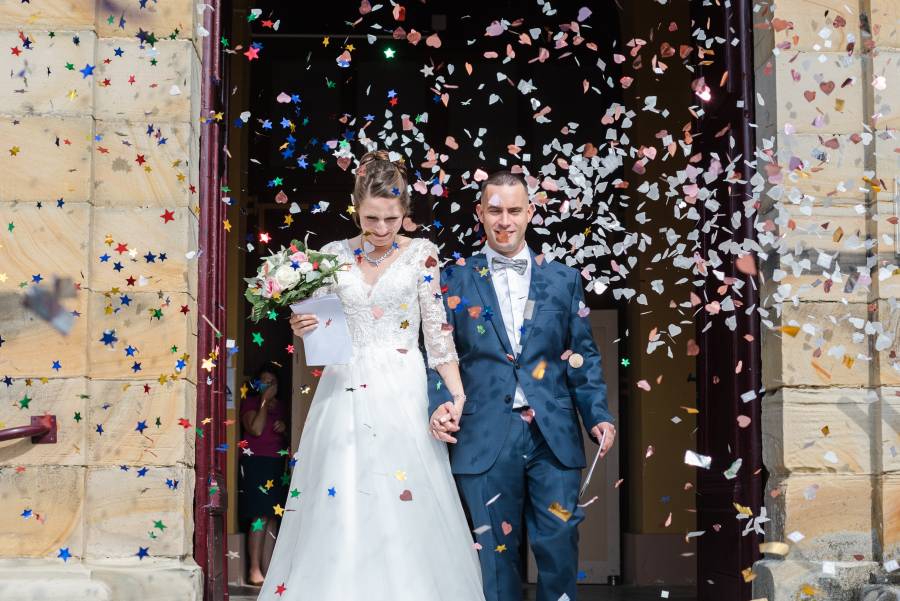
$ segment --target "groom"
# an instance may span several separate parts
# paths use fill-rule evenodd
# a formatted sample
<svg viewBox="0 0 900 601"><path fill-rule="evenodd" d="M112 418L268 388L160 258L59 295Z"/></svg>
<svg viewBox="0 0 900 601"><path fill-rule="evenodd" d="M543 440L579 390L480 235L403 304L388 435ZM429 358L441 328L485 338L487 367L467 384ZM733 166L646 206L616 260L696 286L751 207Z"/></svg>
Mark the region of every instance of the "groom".
<svg viewBox="0 0 900 601"><path fill-rule="evenodd" d="M578 526L585 514L577 505L582 469L586 466L578 415L595 442L606 432L603 454L612 446L616 433L608 409L600 359L587 318L578 314L583 302L582 278L578 270L534 255L525 243L525 232L534 212L523 177L503 170L484 180L476 212L488 241L484 251L444 269L441 278L448 321L452 327L467 399L460 417L437 373L429 370L429 391L432 434L455 445L451 446L451 465L477 537L486 601L521 601L520 555L524 526L539 569L537 601L575 600L578 563Z"/></svg>

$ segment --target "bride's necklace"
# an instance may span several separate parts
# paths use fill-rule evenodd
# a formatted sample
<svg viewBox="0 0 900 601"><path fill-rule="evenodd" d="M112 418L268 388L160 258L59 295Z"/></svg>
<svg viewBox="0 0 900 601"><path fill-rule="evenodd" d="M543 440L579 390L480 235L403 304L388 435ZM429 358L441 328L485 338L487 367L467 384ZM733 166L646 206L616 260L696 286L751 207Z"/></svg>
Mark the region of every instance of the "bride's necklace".
<svg viewBox="0 0 900 601"><path fill-rule="evenodd" d="M371 258L367 249L366 248L366 244L363 240L362 245L362 249L363 255L367 262L377 268L380 264L388 258L399 246L394 240L389 249L381 256L376 259Z"/></svg>

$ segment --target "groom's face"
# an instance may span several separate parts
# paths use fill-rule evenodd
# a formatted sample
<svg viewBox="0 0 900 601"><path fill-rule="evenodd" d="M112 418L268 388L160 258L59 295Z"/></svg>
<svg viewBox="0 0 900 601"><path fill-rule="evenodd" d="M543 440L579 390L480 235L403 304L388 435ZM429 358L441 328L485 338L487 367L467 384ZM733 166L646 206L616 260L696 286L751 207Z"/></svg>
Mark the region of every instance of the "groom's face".
<svg viewBox="0 0 900 601"><path fill-rule="evenodd" d="M483 225L489 246L503 256L513 256L521 250L525 243L525 232L534 212L534 207L529 201L527 191L521 184L511 185L489 185L485 189L480 202L476 207L477 216Z"/></svg>

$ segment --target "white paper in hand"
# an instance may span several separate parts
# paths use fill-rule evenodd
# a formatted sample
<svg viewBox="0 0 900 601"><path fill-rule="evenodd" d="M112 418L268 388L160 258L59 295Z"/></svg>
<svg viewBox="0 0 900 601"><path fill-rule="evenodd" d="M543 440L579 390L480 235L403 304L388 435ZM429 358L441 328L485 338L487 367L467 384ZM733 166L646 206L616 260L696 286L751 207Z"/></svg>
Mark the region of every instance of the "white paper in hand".
<svg viewBox="0 0 900 601"><path fill-rule="evenodd" d="M319 322L317 327L302 338L304 346L306 362L308 366L332 365L349 364L352 353L352 343L345 315L340 299L334 293L298 302L290 305L293 314L313 314L317 316Z"/></svg>
<svg viewBox="0 0 900 601"><path fill-rule="evenodd" d="M579 499L581 498L587 489L602 452L608 430L603 430L599 443L599 447L589 471L582 485L578 498Z"/></svg>

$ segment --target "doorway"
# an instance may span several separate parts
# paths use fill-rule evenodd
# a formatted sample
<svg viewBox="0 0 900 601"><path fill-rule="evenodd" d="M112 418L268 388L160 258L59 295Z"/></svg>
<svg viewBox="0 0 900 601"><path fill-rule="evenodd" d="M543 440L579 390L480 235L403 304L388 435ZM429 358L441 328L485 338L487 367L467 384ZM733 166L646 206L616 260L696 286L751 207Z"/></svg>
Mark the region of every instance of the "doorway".
<svg viewBox="0 0 900 601"><path fill-rule="evenodd" d="M650 159L651 148L685 144L684 121L673 125L673 115L686 116L695 102L689 70L663 79L696 58L671 59L690 44L693 14L689 7L658 6L651 12L612 0L583 18L580 9L537 2L524 8L515 2L407 5L400 21L390 10L381 30L347 26L360 17L359 6L348 4L313 20L300 7L232 1L228 44L223 48L227 166L222 195L227 205L227 332L237 351L228 353L229 421L238 419L242 388L259 362L270 357L289 367L292 414L291 448L295 448L315 389L316 371L304 365L301 346L281 323L248 323L240 287L267 251L304 237L312 247L356 234L347 210L353 175L333 157L342 146L356 143L361 129L382 142L409 149L429 194L415 203L413 234L437 241L444 258L473 253L480 237L470 211L475 192L469 185L476 169L528 164L547 185L541 188L547 202L527 241L537 251L590 268L585 278L607 274L587 300L608 383L616 383L621 438L595 485L600 497L582 528L584 565L578 568L585 587L630 582L660 587L685 586L689 597L698 583L697 538L686 535L699 532L696 472L681 459L685 448L703 452L703 425L721 430L723 423L700 422L703 369L712 378L706 355L694 348L712 349L717 342L695 322L705 316L689 300L692 283L676 270L662 268L656 256L690 237L695 222L683 219L691 207L654 190L673 168ZM605 188L589 204L583 196L568 199L551 185L568 158L610 152L623 158L604 167ZM229 580L240 585L242 546L235 513L239 428L227 432ZM472 52L472 43L500 29L511 42L497 45L497 57ZM582 76L587 58L576 54L590 39L607 41L585 52L604 74L589 81ZM470 69L510 88L510 96L486 92L488 82L460 75ZM528 51L542 43L555 53L541 60L522 59ZM575 59L557 58L567 51L555 46L562 30ZM511 27L532 38L528 46L506 32ZM540 89L538 107L520 90ZM585 28L577 50L572 25ZM723 495L715 503L716 511L732 508ZM565 146L576 141L590 144L577 153ZM524 570L534 582L529 557L522 556ZM423 32L420 43L409 42L412 30ZM435 178L436 173L452 176L447 185ZM578 81L577 94L561 83ZM658 53L639 51L652 42ZM673 152L669 163L688 158ZM382 128L389 118L395 122L392 131ZM598 250L584 250L593 239Z"/></svg>

